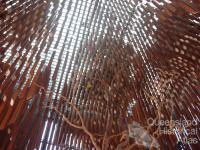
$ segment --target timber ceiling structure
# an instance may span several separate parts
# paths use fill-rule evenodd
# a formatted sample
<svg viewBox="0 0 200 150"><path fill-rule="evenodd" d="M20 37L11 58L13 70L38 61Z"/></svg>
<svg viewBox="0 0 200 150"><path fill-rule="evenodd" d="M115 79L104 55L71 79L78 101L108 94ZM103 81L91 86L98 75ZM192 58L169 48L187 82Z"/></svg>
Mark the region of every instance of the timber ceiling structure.
<svg viewBox="0 0 200 150"><path fill-rule="evenodd" d="M0 0L0 150L114 150L145 150L149 149L172 150L200 150L200 5L200 1L196 0Z"/></svg>

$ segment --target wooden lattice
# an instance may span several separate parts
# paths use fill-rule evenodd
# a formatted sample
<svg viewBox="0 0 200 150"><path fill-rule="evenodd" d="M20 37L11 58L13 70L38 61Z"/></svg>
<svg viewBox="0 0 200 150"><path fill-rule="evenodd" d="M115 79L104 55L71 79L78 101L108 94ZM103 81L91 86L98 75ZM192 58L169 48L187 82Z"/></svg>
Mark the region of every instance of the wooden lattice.
<svg viewBox="0 0 200 150"><path fill-rule="evenodd" d="M200 2L196 0L192 1L186 0L54 0L0 0L0 136L0 149L26 149L30 150L71 149L87 150L98 149L106 150L117 149L189 149L198 150L200 146L200 124L200 11ZM166 127L152 122L169 121L173 120L192 121L191 125L182 124L181 128L170 123L167 129L171 129L173 134L160 132ZM194 129L194 134L189 133Z"/></svg>

